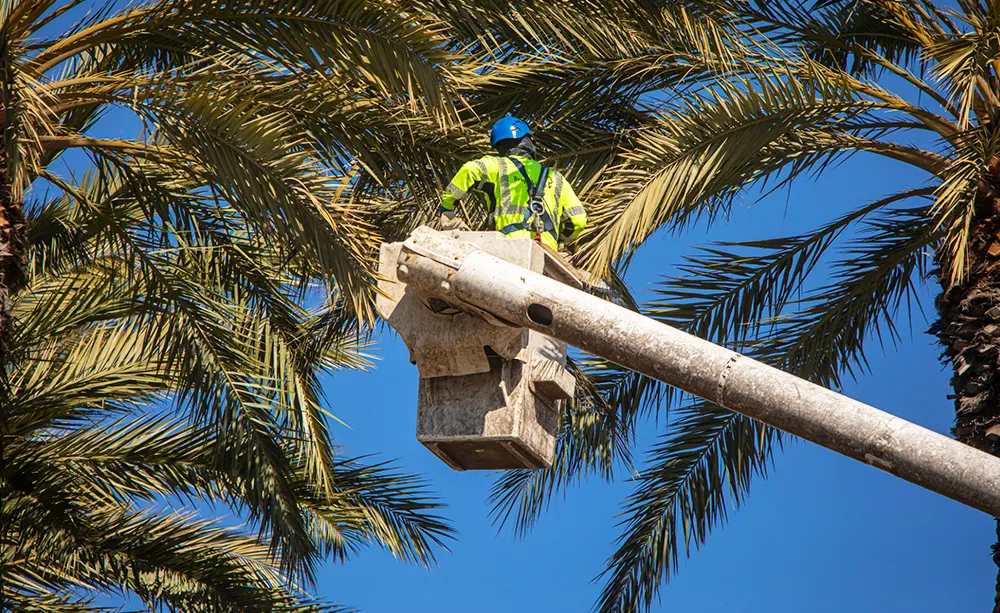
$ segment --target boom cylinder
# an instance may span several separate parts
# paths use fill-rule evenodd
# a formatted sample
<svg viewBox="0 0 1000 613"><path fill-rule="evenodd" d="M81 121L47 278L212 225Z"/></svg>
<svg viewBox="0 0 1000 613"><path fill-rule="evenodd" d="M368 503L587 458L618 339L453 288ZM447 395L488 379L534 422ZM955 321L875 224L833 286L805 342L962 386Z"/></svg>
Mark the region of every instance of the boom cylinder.
<svg viewBox="0 0 1000 613"><path fill-rule="evenodd" d="M511 325L533 329L615 363L885 471L994 516L1000 516L1000 459L947 437L654 320L505 261L426 228L419 229L404 243L397 269L397 277L423 294L483 312Z"/></svg>

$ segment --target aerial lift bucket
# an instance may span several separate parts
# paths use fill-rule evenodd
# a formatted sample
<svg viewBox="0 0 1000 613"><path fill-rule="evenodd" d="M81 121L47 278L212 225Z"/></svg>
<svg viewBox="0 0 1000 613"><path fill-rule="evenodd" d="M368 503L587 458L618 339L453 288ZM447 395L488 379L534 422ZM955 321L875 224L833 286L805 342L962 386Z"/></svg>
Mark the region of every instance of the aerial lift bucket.
<svg viewBox="0 0 1000 613"><path fill-rule="evenodd" d="M398 280L397 272L405 263L408 252L421 254L419 238L413 236L405 242L381 245L377 309L390 326L397 331L410 351L410 361L418 367L417 439L454 470L546 468L551 465L558 426L564 403L573 398L575 379L566 369L567 345L548 336L496 318L465 305L460 308L419 292ZM481 250L520 267L580 288L582 284L557 256L529 239L510 239L497 232L469 232L453 231L440 234L472 245Z"/></svg>

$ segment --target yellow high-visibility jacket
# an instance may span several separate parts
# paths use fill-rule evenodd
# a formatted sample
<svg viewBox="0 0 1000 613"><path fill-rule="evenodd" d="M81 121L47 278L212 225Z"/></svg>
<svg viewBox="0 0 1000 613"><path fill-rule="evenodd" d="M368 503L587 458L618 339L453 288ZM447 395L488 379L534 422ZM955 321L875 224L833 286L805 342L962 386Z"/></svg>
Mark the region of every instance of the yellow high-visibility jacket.
<svg viewBox="0 0 1000 613"><path fill-rule="evenodd" d="M527 173L532 185L536 184L541 174L542 164L527 157L517 156L506 157L486 156L465 163L455 176L442 196L441 211L453 211L457 201L463 199L473 190L484 192L489 202L491 218L496 229L511 238L535 238L536 227L534 218L530 219L530 192L529 185L514 160L519 161ZM586 225L586 211L567 180L556 169L550 169L544 188L543 206L551 221L540 235L541 241L552 249L558 249L559 242L568 242L577 238Z"/></svg>

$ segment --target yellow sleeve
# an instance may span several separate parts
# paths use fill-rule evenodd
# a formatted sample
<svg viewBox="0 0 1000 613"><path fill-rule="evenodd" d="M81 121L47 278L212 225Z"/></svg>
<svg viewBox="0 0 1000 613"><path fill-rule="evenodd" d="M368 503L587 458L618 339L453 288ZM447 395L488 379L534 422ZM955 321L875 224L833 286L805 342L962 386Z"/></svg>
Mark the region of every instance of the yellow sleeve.
<svg viewBox="0 0 1000 613"><path fill-rule="evenodd" d="M486 158L465 162L447 187L441 198L441 211L454 211L456 202L465 198L470 190L476 188L481 184L488 173Z"/></svg>
<svg viewBox="0 0 1000 613"><path fill-rule="evenodd" d="M569 182L565 180L561 174L557 172L555 179L555 196L560 212L560 241L568 242L577 239L586 226L587 218L586 210L577 196Z"/></svg>

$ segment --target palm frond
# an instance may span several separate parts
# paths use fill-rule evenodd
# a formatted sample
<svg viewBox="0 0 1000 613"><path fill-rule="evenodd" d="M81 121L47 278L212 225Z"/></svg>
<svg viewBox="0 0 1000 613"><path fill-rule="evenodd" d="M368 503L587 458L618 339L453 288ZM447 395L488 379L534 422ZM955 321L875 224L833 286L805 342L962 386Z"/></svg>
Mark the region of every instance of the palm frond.
<svg viewBox="0 0 1000 613"><path fill-rule="evenodd" d="M901 308L913 308L915 302L914 287L917 279L926 274L930 260L926 251L942 238L928 217L926 207L912 209L890 210L867 221L861 235L844 247L842 259L831 264L830 283L808 292L795 306L795 311L779 315L766 322L775 324L774 332L754 344L752 354L777 367L825 386L839 387L841 371L853 375L866 368L864 349L866 340L875 338L881 343L897 341L896 315Z"/></svg>
<svg viewBox="0 0 1000 613"><path fill-rule="evenodd" d="M892 206L911 198L929 198L934 192L934 188L918 188L897 193L857 208L810 233L798 236L737 243L721 243L714 247L700 248L701 255L689 258L678 268L685 275L668 278L657 286L657 299L647 306L649 314L659 320L716 343L725 344L736 350L744 349L759 337L762 327L775 320L788 309L793 295L801 290L822 259L845 231Z"/></svg>
<svg viewBox="0 0 1000 613"><path fill-rule="evenodd" d="M756 297L775 314L766 318L758 305L750 309L735 308L725 315L714 314L730 324L714 328L719 335L734 334L744 346L744 352L758 360L825 386L838 386L843 372L852 373L865 368L864 347L871 339L895 339L897 311L909 303L915 276L924 271L924 248L937 240L925 208L882 210L886 203L877 203L862 214L855 213L816 232L816 244L821 244L829 231L840 232L840 222L865 220L861 235L848 243L842 259L833 263L832 283L811 291L801 301L787 302L788 289ZM750 419L703 401L695 401L676 412L668 434L652 449L626 505L619 547L609 560L605 586L598 605L601 611L648 610L662 585L676 568L682 541L686 553L703 542L712 528L726 520L726 504L739 505L753 478L764 474L780 439L776 431ZM683 278L681 289L673 289L674 280L665 281L665 303L653 305L668 317L675 311L674 299L687 295L694 278ZM718 283L719 263L711 259L698 271L709 284ZM737 277L754 278L759 265L731 267ZM741 325L751 325L757 334L744 335ZM786 287L801 287L806 279L797 278ZM788 251L795 255L800 244L794 243Z"/></svg>
<svg viewBox="0 0 1000 613"><path fill-rule="evenodd" d="M493 484L489 498L492 506L490 514L499 531L513 519L512 528L514 535L523 538L547 508L555 496L580 483L590 475L611 483L618 471L632 472L631 446L634 440L635 411L623 403L613 403L608 400L608 390L630 373L618 371L603 361L595 359L580 363L570 359L569 368L576 376L576 394L574 400L566 404L561 419L552 466L544 470L506 470Z"/></svg>
<svg viewBox="0 0 1000 613"><path fill-rule="evenodd" d="M837 132L882 105L860 99L845 81L829 80L819 72L814 72L814 79L803 81L792 73L773 77L765 75L748 88L720 84L709 96L680 103L677 109L661 116L656 126L642 131L631 150L622 153L620 163L609 169L608 178L593 191L602 205L593 212L591 229L585 234L584 258L588 267L601 272L621 257L626 262L637 245L663 225L678 228L701 216L712 218L723 215L730 202L753 182L789 168L785 181L828 165L837 153L851 150L846 144L813 136Z"/></svg>
<svg viewBox="0 0 1000 613"><path fill-rule="evenodd" d="M423 565L434 564L436 548L445 548L446 541L454 537L454 531L445 520L432 512L443 506L426 489L422 479L393 470L386 462L370 464L365 459L338 458L332 470L333 493L325 495L313 493L304 497L303 503L307 511L310 532L320 547L342 559L348 553L355 550L365 543L373 543L384 548L399 559Z"/></svg>
<svg viewBox="0 0 1000 613"><path fill-rule="evenodd" d="M23 522L18 524L20 542L7 568L15 578L28 568L33 582L62 591L74 584L96 590L106 590L120 584L133 591L152 611L162 607L172 611L209 611L227 608L250 611L309 611L339 608L321 605L284 586L286 579L269 561L268 549L252 539L183 514L129 513L91 507L89 511L71 513L76 525L69 531L67 526L42 535ZM67 555L66 547L75 548L76 554ZM23 545L35 546L29 553Z"/></svg>
<svg viewBox="0 0 1000 613"><path fill-rule="evenodd" d="M647 464L636 479L635 490L625 502L619 547L609 560L605 586L595 608L601 612L647 610L655 600L662 582L668 579L678 560L682 541L685 554L703 543L712 527L725 519L728 504L738 505L746 494L752 478L765 474L776 444L780 443L779 432L708 402L695 402L676 411L671 434L666 435L649 451Z"/></svg>
<svg viewBox="0 0 1000 613"><path fill-rule="evenodd" d="M5 182L15 202L30 198L24 288L13 301L17 321L4 371L4 450L13 453L0 476L3 533L4 579L17 578L20 595L44 611L88 607L72 594L129 591L151 610L336 610L303 595L292 584L308 582L321 548L342 559L365 544L381 545L403 560L429 565L452 531L436 511L441 505L418 479L381 465L343 458L331 443L319 373L329 369L367 367L365 324L372 321L374 254L381 235L354 195L360 169L386 193L426 197L441 167L455 158L447 135L462 131L470 113L461 84L474 72L447 38L452 26L435 14L398 2L192 2L175 0L97 6L64 31L56 27L84 13L78 1L14 0L5 3L0 60ZM171 510L193 499L229 507L258 534L234 534ZM98 120L112 109L140 120L138 133L106 136Z"/></svg>

